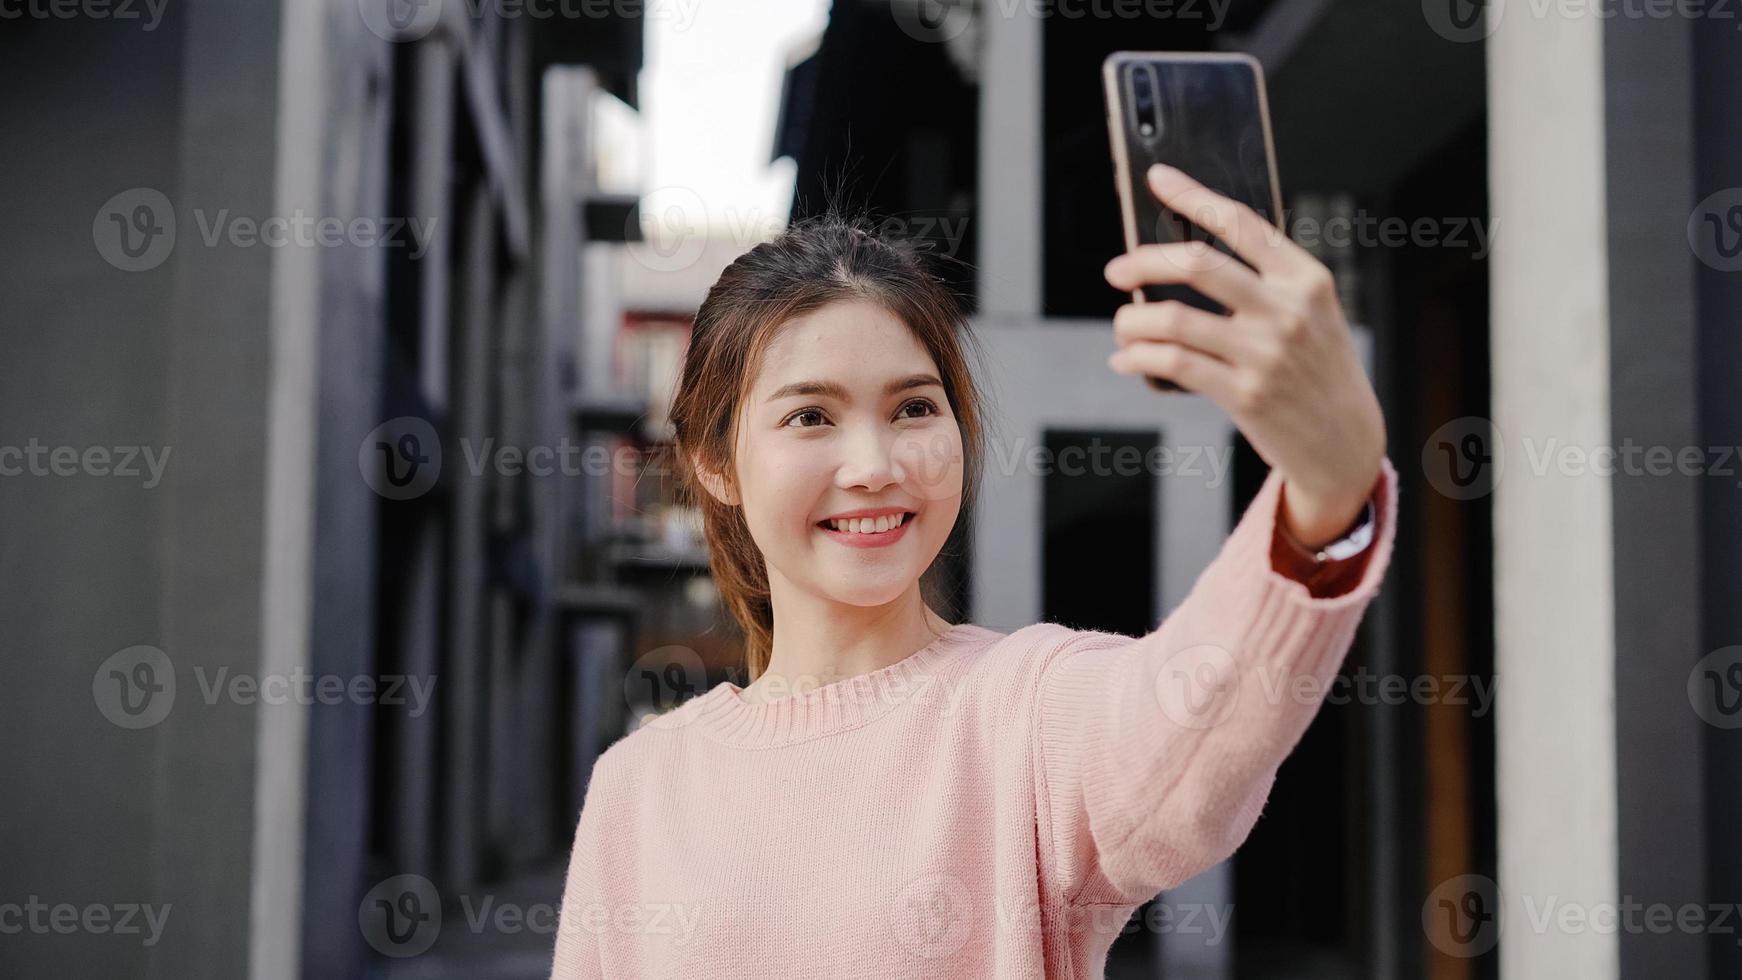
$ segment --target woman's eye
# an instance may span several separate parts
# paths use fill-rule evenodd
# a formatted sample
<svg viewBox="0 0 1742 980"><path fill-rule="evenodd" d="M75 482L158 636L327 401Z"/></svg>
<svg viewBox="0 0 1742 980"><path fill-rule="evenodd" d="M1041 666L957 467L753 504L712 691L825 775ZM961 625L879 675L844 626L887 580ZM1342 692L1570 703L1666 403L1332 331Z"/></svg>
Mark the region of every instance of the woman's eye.
<svg viewBox="0 0 1742 980"><path fill-rule="evenodd" d="M925 414L932 415L939 414L936 405L928 399L918 398L907 403L902 407L901 412L906 413L910 409L916 407L921 407L927 410ZM914 416L910 415L905 417L925 417L925 415Z"/></svg>
<svg viewBox="0 0 1742 980"><path fill-rule="evenodd" d="M812 407L804 409L789 415L781 425L800 428L809 428L818 427L828 421L826 416L820 409ZM924 398L918 398L904 404L898 412L898 418L919 418L940 414L934 402ZM924 409L920 414L911 414L914 408ZM805 422L804 419L816 419L814 423Z"/></svg>

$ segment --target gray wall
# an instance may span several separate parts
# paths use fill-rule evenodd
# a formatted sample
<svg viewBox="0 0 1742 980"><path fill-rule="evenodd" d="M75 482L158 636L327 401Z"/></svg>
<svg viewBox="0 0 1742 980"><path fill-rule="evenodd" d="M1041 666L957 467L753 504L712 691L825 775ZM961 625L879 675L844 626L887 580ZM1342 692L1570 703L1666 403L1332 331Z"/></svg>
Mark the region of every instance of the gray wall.
<svg viewBox="0 0 1742 980"><path fill-rule="evenodd" d="M1742 36L1723 20L1709 19L1693 24L1693 115L1696 133L1693 192L1696 200L1724 188L1742 187L1742 127L1736 118L1742 103ZM1697 374L1704 445L1735 445L1742 434L1742 390L1736 382L1742 371L1742 273L1696 266L1699 340ZM1742 642L1742 552L1733 545L1742 540L1742 492L1732 479L1704 479L1701 502L1703 626L1700 654ZM1707 726L1704 731L1706 751L1704 776L1707 810L1704 824L1707 901L1742 904L1742 778L1742 729ZM1742 975L1742 946L1731 936L1720 936L1710 943L1710 977Z"/></svg>
<svg viewBox="0 0 1742 980"><path fill-rule="evenodd" d="M1616 17L1604 23L1607 198L1611 445L1700 446L1698 329L1694 283L1698 261L1687 243L1687 219L1694 202L1704 196L1693 188L1694 127L1690 21ZM1676 908L1705 894L1706 842L1700 765L1704 723L1688 706L1686 679L1701 650L1701 478L1615 474L1613 488L1618 887L1621 898ZM1707 936L1679 929L1619 933L1621 975L1705 978Z"/></svg>
<svg viewBox="0 0 1742 980"><path fill-rule="evenodd" d="M0 722L0 784L10 801L0 851L0 901L107 907L116 922L129 903L169 905L161 937L81 929L71 935L29 930L0 942L0 973L10 976L238 976L247 971L255 715L244 705L205 703L195 668L254 671L260 637L270 249L208 248L191 217L193 207L266 216L272 211L278 9L275 4L197 1L169 6L151 31L140 21L32 20L8 22L0 35L0 127L8 146L0 161L6 219L0 226L0 324L7 378L0 388L0 446L149 447L170 453L163 477L17 475L0 478L0 616L6 673ZM156 188L171 202L178 220L177 244L164 263L147 271L123 272L100 255L92 224L111 195L138 187ZM129 730L108 721L92 678L110 655L141 643L162 649L173 663L174 709L153 727Z"/></svg>

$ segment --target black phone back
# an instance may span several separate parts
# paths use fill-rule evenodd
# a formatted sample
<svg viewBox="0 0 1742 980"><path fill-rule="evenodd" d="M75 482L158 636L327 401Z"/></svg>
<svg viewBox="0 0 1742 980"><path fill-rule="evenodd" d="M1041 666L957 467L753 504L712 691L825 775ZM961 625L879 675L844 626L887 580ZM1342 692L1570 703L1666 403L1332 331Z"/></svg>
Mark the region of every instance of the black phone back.
<svg viewBox="0 0 1742 980"><path fill-rule="evenodd" d="M1110 130L1115 154L1123 153L1124 166L1115 168L1132 205L1134 226L1126 229L1128 249L1140 244L1203 240L1232 255L1229 245L1161 204L1149 188L1146 173L1154 162L1174 166L1221 195L1246 203L1275 226L1280 209L1262 77L1256 61L1244 55L1120 52L1108 56L1105 68ZM1212 312L1225 313L1224 307L1187 286L1142 286L1145 301L1175 299Z"/></svg>

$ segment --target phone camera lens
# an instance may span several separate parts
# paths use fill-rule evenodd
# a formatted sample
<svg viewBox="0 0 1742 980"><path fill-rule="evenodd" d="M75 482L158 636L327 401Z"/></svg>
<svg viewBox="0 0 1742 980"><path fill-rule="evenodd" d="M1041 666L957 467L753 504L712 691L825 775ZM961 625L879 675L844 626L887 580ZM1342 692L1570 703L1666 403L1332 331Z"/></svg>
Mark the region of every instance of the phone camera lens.
<svg viewBox="0 0 1742 980"><path fill-rule="evenodd" d="M1154 140L1163 122L1159 117L1159 83L1151 66L1136 65L1130 76L1130 93L1133 122L1140 137L1146 140Z"/></svg>

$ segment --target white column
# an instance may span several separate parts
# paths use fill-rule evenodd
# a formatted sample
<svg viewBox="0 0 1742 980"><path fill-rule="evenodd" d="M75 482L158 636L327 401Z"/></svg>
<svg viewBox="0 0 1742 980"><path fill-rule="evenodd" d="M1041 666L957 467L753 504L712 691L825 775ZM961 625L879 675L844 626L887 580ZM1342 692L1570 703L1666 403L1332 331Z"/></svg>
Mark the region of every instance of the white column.
<svg viewBox="0 0 1742 980"><path fill-rule="evenodd" d="M279 248L273 253L269 305L270 385L266 394L265 541L260 596L260 677L292 676L309 668L314 491L321 253L310 248ZM256 710L257 721L249 951L249 977L293 979L301 974L308 707L293 700L280 704L261 703ZM325 12L316 5L288 3L280 8L280 65L305 68L278 72L276 215L322 214L324 155L327 111Z"/></svg>
<svg viewBox="0 0 1742 980"><path fill-rule="evenodd" d="M994 4L981 6L983 66L980 77L979 162L978 308L981 313L1025 318L1038 316L1041 310L1042 150L1042 33L1042 20L1027 13L1027 7L1009 8Z"/></svg>
<svg viewBox="0 0 1742 980"><path fill-rule="evenodd" d="M1587 447L1609 443L1610 379L1603 50L1604 19L1551 6L1539 13L1521 4L1487 10L1502 19L1488 40L1489 168L1494 239L1491 268L1493 408L1504 457L1494 497L1497 708L1498 883L1504 906L1499 939L1503 977L1617 977L1618 945L1614 930L1532 928L1532 905L1539 914L1551 902L1591 908L1618 900L1611 486L1606 478L1532 469L1525 439L1540 452L1547 440Z"/></svg>

